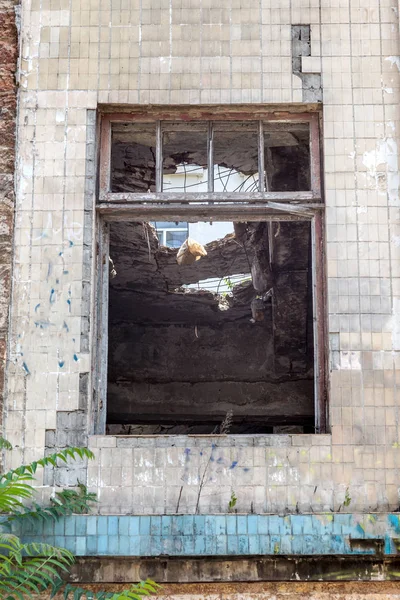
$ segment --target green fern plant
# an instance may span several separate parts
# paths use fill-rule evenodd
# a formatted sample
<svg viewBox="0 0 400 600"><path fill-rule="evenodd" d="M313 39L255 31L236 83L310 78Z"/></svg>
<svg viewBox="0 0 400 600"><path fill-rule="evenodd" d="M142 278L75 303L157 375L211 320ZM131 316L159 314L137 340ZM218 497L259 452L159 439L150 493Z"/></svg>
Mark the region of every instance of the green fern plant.
<svg viewBox="0 0 400 600"><path fill-rule="evenodd" d="M73 600L79 600L84 597L88 600L139 600L143 597L155 592L159 586L150 580L139 583L120 593L99 592L95 593L69 584L65 585L62 574L68 572L75 559L73 554L67 550L42 543L34 543L24 544L16 534L11 532L12 525L27 520L31 522L54 520L76 513L85 514L90 511L90 504L96 501L96 495L88 492L86 486L78 483L78 490L65 490L56 493L49 506L43 507L32 501L35 491L33 484L38 467L55 466L60 463L66 463L70 460L95 458L93 453L86 448L68 448L59 452L52 454L32 463L18 467L0 475L0 600L24 600L34 594L38 594L51 589L51 598L62 589L66 600L73 594ZM5 439L0 437L0 449L9 450L13 447Z"/></svg>

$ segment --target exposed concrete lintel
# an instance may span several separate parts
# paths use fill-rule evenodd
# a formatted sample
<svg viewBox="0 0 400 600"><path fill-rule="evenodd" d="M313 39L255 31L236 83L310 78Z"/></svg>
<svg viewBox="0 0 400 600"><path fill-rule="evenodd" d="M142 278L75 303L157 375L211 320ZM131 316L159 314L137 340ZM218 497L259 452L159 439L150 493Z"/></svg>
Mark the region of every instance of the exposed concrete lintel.
<svg viewBox="0 0 400 600"><path fill-rule="evenodd" d="M169 583L225 582L306 581L353 581L400 580L400 558L395 557L382 559L375 556L347 556L326 556L304 557L285 556L273 557L258 556L240 557L184 557L139 558L87 557L78 559L71 573L71 583L131 583L149 577L160 584Z"/></svg>

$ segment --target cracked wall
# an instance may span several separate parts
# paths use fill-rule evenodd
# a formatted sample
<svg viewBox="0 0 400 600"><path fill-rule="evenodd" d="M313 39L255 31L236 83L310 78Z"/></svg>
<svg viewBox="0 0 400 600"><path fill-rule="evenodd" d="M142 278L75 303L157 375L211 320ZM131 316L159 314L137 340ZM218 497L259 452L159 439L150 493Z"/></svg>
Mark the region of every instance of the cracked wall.
<svg viewBox="0 0 400 600"><path fill-rule="evenodd" d="M303 102L322 102L322 89L320 59L319 55L312 57L313 44L311 38L311 25L293 25L291 30L292 38L292 72L302 80L302 96Z"/></svg>
<svg viewBox="0 0 400 600"><path fill-rule="evenodd" d="M94 225L91 218L95 193L92 156L94 111L108 103L116 106L157 104L246 106L247 112L262 103L285 109L294 102L296 110L318 108L307 100L302 79L293 72L292 27L310 28L310 55L301 55L301 74L320 75L323 83L323 163L328 291L328 323L331 357L330 390L330 433L325 436L277 436L261 447L257 436L242 441L246 451L238 458L239 441L232 439L224 448L223 487L218 474L205 485L203 510L225 511L233 486L241 484L240 510L296 511L297 502L302 510L339 510L348 487L353 511L397 509L400 468L398 310L400 291L397 139L399 135L399 21L392 2L367 0L347 7L323 3L319 6L297 0L290 3L248 1L243 8L224 1L217 7L207 3L200 8L173 0L169 6L138 7L136 0L94 7L78 1L46 4L27 0L20 11L22 40L19 99L13 297L4 421L7 438L16 446L9 464L38 457L53 443L62 443L71 414L87 423L87 433L91 430L92 398L92 360L91 328L95 307L91 265ZM168 513L175 513L183 476L194 483L180 503L180 510L191 511L204 464L212 449L214 439L196 439L200 452L188 468L185 453L193 438L159 439L118 439L114 436L88 436L99 458L90 467L88 483L100 494L99 512L140 511L155 505ZM87 404L82 399L83 382L87 378ZM237 460L243 471L228 468ZM277 445L272 457L267 443ZM51 432L61 431L55 442ZM54 488L45 485L44 496Z"/></svg>

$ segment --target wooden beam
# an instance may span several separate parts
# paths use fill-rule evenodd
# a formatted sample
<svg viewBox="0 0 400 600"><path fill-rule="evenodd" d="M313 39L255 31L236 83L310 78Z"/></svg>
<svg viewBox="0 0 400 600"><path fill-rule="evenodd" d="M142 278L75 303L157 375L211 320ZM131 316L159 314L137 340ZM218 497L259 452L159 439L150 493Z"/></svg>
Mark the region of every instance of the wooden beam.
<svg viewBox="0 0 400 600"><path fill-rule="evenodd" d="M265 192L243 193L232 192L216 193L143 193L102 193L100 196L100 203L108 202L111 203L136 203L138 204L161 203L166 205L170 203L174 204L205 203L225 203L229 202L238 204L243 203L264 203L270 201L274 201L283 203L304 202L320 202L322 198L310 191L301 191L297 192Z"/></svg>
<svg viewBox="0 0 400 600"><path fill-rule="evenodd" d="M106 116L101 120L100 131L100 158L99 179L100 193L105 194L110 191L111 165L111 129L109 121Z"/></svg>
<svg viewBox="0 0 400 600"><path fill-rule="evenodd" d="M256 205L215 205L211 207L207 205L182 205L178 204L158 205L149 205L113 203L102 203L97 206L97 212L107 221L149 221L153 220L197 222L202 221L264 221L273 220L277 221L292 220L310 220L319 210L319 206L307 207L296 206L296 210L291 210L295 207L288 205L269 206L268 202L264 206Z"/></svg>
<svg viewBox="0 0 400 600"><path fill-rule="evenodd" d="M323 215L317 215L312 221L312 250L313 284L314 328L314 343L315 399L316 433L326 433L328 426L328 358L327 347L328 337L326 316L327 310L325 268L325 252L324 229Z"/></svg>
<svg viewBox="0 0 400 600"><path fill-rule="evenodd" d="M321 167L320 144L318 115L314 115L312 120L310 122L310 168L311 188L314 194L321 196Z"/></svg>
<svg viewBox="0 0 400 600"><path fill-rule="evenodd" d="M97 277L96 288L97 300L95 306L95 321L94 335L93 339L95 343L93 344L95 355L94 360L93 397L91 427L93 434L104 435L106 427L107 385L108 361L108 320L109 298L109 224L99 221L97 231L97 260L96 269Z"/></svg>
<svg viewBox="0 0 400 600"><path fill-rule="evenodd" d="M289 111L286 106L275 105L266 107L252 104L251 105L205 106L159 106L153 105L132 107L128 106L122 110L120 106L113 112L110 106L104 108L102 118L107 119L109 123L125 123L139 121L165 120L182 121L197 121L201 120L224 121L255 121L259 120L281 122L310 122L315 115L321 111L321 105L291 106Z"/></svg>

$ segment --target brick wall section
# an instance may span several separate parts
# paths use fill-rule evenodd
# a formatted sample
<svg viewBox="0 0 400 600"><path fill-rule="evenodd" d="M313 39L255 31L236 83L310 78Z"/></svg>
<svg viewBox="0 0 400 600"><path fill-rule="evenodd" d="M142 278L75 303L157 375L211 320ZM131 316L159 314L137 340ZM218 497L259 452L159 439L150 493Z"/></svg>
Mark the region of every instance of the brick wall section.
<svg viewBox="0 0 400 600"><path fill-rule="evenodd" d="M0 405L2 405L7 341L8 312L10 297L12 257L13 214L14 210L14 171L15 149L15 122L17 103L17 89L15 75L18 51L18 41L15 14L15 7L17 3L15 0L0 0Z"/></svg>

